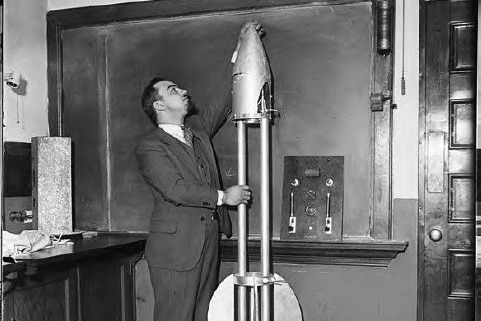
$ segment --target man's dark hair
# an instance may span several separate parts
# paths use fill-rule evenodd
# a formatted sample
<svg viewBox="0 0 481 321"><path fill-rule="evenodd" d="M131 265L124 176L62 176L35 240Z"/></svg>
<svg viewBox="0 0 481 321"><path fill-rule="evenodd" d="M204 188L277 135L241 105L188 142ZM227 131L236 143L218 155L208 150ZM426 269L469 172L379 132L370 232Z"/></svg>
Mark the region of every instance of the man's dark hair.
<svg viewBox="0 0 481 321"><path fill-rule="evenodd" d="M157 127L157 114L153 106L153 103L162 97L158 94L158 90L154 86L157 82L166 80L164 78L158 77L153 77L149 82L144 89L142 95L141 101L143 110L153 124Z"/></svg>

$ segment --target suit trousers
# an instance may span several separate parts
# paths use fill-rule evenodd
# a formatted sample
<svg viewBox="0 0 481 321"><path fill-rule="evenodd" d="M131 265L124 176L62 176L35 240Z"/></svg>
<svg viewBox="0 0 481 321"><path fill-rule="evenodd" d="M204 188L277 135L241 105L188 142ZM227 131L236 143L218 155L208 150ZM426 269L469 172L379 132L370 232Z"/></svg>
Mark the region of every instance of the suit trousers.
<svg viewBox="0 0 481 321"><path fill-rule="evenodd" d="M185 271L177 271L153 266L148 262L152 284L154 292L155 305L154 310L154 321L207 321L207 315L210 300L217 286L219 263L218 257L219 241L219 226L218 219L206 218L206 235L203 248L202 253L198 262L192 269ZM191 241L187 239L186 242Z"/></svg>

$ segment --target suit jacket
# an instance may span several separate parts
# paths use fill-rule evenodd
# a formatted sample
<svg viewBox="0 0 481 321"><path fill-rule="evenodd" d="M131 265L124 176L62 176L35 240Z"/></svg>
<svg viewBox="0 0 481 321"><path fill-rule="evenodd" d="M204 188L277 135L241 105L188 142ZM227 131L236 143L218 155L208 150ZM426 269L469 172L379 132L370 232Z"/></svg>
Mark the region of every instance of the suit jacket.
<svg viewBox="0 0 481 321"><path fill-rule="evenodd" d="M210 109L199 115L195 115L186 119L186 125L191 127L196 142L201 144L208 162L212 182L207 182L201 178L194 158L185 145L160 128L156 128L140 141L137 150L140 171L151 188L154 199L154 210L152 214L150 230L145 253L150 265L182 271L192 269L199 260L203 248L206 231L206 220L211 218L214 211L218 211L220 230L230 238L232 232L230 219L226 209L217 206L218 192L220 188L217 166L213 148L210 139L227 117L227 113L223 110Z"/></svg>

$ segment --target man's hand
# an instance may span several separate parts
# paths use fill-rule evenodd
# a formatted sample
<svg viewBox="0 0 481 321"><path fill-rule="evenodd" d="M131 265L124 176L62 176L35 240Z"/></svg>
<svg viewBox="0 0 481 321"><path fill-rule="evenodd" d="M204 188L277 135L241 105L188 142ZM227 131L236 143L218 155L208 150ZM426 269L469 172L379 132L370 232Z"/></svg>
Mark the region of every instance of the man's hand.
<svg viewBox="0 0 481 321"><path fill-rule="evenodd" d="M224 192L222 203L227 205L236 206L240 204L247 204L248 202L251 198L251 192L248 186L246 185L234 185L234 186L227 188Z"/></svg>

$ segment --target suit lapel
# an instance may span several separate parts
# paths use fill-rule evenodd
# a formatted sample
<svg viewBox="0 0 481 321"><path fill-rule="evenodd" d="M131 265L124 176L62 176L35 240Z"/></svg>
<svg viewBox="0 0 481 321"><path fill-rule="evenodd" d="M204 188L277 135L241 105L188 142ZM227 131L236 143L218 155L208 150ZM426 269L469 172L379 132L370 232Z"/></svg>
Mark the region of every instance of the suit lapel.
<svg viewBox="0 0 481 321"><path fill-rule="evenodd" d="M216 163L215 158L212 147L210 141L210 140L207 135L202 132L196 131L198 130L191 129L195 140L196 137L202 144L203 148L206 153L206 156L208 159L211 174L212 173L213 173L213 177L215 180L214 185L215 183L216 188L219 188L220 186Z"/></svg>
<svg viewBox="0 0 481 321"><path fill-rule="evenodd" d="M189 147L174 137L167 133L162 129L158 127L157 131L159 139L168 147L173 154L177 156L182 166L186 167L197 180L201 181L200 173L198 172L197 165L195 161L195 157L193 151L189 152L190 147Z"/></svg>

